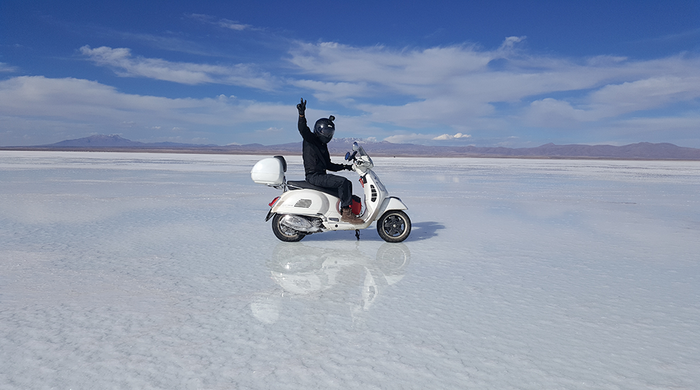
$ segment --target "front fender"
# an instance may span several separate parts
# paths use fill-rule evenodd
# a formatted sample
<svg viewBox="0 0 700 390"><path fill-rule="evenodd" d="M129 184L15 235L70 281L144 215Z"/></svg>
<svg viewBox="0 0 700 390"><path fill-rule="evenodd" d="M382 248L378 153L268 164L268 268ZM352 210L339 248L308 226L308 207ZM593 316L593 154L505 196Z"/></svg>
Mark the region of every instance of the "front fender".
<svg viewBox="0 0 700 390"><path fill-rule="evenodd" d="M377 215L380 216L384 214L388 210L408 210L407 206L402 202L400 198L391 196L383 200L381 207L380 205Z"/></svg>

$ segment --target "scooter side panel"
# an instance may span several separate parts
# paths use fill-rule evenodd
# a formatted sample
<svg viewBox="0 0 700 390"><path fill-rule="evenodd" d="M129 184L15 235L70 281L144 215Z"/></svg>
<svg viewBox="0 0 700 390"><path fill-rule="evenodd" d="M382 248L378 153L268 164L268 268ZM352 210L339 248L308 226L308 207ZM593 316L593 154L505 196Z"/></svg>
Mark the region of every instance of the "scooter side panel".
<svg viewBox="0 0 700 390"><path fill-rule="evenodd" d="M314 190L304 189L299 190L294 190L285 192L274 206L272 210L272 213L306 215L313 216L327 213L332 204L335 205L336 202L330 202L332 197Z"/></svg>

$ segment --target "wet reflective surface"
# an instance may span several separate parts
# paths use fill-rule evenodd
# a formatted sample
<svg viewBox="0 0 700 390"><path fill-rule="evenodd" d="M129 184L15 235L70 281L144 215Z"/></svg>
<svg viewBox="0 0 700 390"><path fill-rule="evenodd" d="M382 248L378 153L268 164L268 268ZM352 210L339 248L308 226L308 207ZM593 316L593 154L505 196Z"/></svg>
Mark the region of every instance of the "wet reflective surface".
<svg viewBox="0 0 700 390"><path fill-rule="evenodd" d="M360 388L691 388L700 381L700 265L697 261L700 229L700 163L453 159L375 159L376 172L389 189L407 204L414 229L403 244L386 244L372 227L362 231L359 243L351 231L309 235L300 243L280 243L263 220L277 191L251 182L250 169L260 156L200 156L145 154L0 152L0 389L51 388ZM300 159L288 158L290 180L304 176Z"/></svg>
<svg viewBox="0 0 700 390"><path fill-rule="evenodd" d="M410 263L410 251L405 244L383 244L376 252L375 256L368 255L361 250L359 243L351 250L317 247L304 244L280 243L275 248L268 264L271 277L279 287L271 291L257 295L251 307L254 316L263 323L269 324L277 322L288 300L301 299L309 301L321 301L323 306L345 312L354 323L360 322L379 297L386 294L389 289L403 278ZM324 311L318 311L319 316Z"/></svg>

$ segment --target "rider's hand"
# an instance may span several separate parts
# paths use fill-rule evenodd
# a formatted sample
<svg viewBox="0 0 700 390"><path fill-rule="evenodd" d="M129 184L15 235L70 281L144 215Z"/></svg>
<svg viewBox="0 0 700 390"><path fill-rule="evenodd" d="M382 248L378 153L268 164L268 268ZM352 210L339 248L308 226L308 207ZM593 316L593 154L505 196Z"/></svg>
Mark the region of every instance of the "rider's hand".
<svg viewBox="0 0 700 390"><path fill-rule="evenodd" d="M302 98L301 97L301 102L296 106L298 110L300 116L303 116L305 113L306 105L306 101Z"/></svg>
<svg viewBox="0 0 700 390"><path fill-rule="evenodd" d="M345 164L347 165L344 165L344 169L350 171L352 171L353 165L349 164Z"/></svg>

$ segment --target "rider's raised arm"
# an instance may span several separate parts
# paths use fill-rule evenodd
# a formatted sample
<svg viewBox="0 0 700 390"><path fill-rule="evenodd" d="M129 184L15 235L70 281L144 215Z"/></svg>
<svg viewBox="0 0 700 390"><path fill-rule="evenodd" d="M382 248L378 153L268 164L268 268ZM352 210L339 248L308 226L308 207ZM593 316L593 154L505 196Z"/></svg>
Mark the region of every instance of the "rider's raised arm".
<svg viewBox="0 0 700 390"><path fill-rule="evenodd" d="M296 106L299 112L298 129L304 140L311 142L315 141L314 135L309 128L305 117L306 101L301 97L301 102Z"/></svg>
<svg viewBox="0 0 700 390"><path fill-rule="evenodd" d="M303 139L310 142L314 142L315 141L317 137L313 134L307 124L307 122L305 116L299 116L298 125L298 129Z"/></svg>

